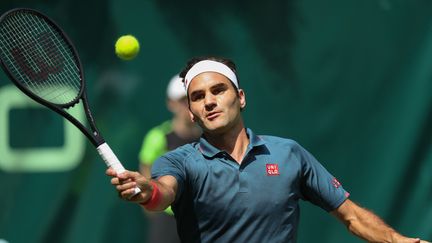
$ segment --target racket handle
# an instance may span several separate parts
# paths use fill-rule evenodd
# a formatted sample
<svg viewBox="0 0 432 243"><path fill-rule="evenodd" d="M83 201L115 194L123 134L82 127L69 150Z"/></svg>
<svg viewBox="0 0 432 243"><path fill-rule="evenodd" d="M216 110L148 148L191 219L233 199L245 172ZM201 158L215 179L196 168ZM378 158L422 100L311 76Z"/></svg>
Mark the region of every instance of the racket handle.
<svg viewBox="0 0 432 243"><path fill-rule="evenodd" d="M107 143L104 143L97 147L97 150L102 158L105 162L107 166L113 168L116 173L119 174L124 173L125 169L117 157L110 148ZM136 195L142 191L137 187L135 187L135 191L133 195L131 197L135 196Z"/></svg>

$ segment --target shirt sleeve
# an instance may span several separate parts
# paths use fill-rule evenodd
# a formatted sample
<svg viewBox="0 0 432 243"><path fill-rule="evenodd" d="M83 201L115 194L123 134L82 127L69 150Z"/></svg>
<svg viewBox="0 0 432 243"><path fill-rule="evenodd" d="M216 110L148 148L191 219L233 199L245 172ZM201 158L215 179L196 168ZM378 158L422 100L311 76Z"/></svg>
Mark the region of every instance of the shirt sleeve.
<svg viewBox="0 0 432 243"><path fill-rule="evenodd" d="M336 178L332 175L307 151L304 148L300 147L300 153L302 166L301 191L304 200L309 201L327 211L328 212L332 211L337 208L348 198L349 194L342 186Z"/></svg>
<svg viewBox="0 0 432 243"><path fill-rule="evenodd" d="M176 179L178 186L176 194L176 199L183 193L185 183L186 173L181 156L176 156L175 150L167 153L156 160L153 165L151 170L152 172L152 179L156 179L162 176L171 175Z"/></svg>

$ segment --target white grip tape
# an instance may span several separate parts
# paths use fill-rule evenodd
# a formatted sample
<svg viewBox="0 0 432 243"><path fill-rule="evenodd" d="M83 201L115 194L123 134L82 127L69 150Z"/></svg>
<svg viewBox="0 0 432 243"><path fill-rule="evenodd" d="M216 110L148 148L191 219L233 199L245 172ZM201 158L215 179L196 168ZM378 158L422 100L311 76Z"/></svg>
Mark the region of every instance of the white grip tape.
<svg viewBox="0 0 432 243"><path fill-rule="evenodd" d="M123 173L126 170L108 145L107 143L104 143L97 147L97 150L100 155L105 162L107 166L113 168L116 173L119 174ZM135 187L135 191L133 195L131 196L133 196L141 192L141 190L137 187Z"/></svg>
<svg viewBox="0 0 432 243"><path fill-rule="evenodd" d="M97 150L102 158L105 162L107 166L112 168L117 172L115 173L119 174L125 171L125 169L121 163L108 145L107 143L104 143L97 147Z"/></svg>

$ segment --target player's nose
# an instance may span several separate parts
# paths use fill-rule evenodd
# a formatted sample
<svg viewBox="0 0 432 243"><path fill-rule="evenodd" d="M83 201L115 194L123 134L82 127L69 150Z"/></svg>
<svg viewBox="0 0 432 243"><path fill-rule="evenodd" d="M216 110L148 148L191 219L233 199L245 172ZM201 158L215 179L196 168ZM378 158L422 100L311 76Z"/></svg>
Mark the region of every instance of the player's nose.
<svg viewBox="0 0 432 243"><path fill-rule="evenodd" d="M205 99L204 100L205 107L206 111L210 111L214 109L216 106L217 105L215 96L210 94L211 95L206 95Z"/></svg>

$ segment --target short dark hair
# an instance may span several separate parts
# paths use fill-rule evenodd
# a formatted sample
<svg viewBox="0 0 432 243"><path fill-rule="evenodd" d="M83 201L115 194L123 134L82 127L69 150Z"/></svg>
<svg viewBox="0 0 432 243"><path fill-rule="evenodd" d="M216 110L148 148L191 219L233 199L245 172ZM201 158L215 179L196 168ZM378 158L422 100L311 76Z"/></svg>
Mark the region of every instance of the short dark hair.
<svg viewBox="0 0 432 243"><path fill-rule="evenodd" d="M240 88L240 82L238 77L235 63L231 60L227 58L210 56L205 56L203 57L196 57L192 58L188 61L186 65L180 73L179 76L181 77L183 82L186 75L189 70L197 63L204 60L210 60L222 63L229 67L234 73L235 74L237 79L238 85ZM231 81L231 83L235 89L236 90L240 89Z"/></svg>

